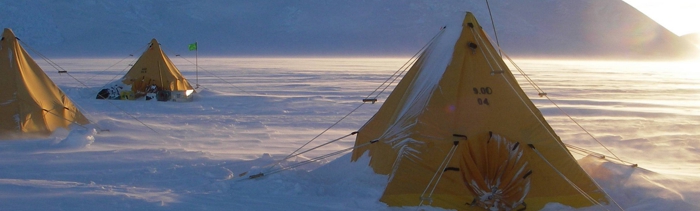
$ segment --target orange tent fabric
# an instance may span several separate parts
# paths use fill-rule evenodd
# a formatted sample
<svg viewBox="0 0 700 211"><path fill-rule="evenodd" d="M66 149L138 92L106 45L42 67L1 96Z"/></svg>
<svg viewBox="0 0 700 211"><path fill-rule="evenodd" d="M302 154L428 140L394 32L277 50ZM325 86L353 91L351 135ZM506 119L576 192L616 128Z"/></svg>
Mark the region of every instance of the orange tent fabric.
<svg viewBox="0 0 700 211"><path fill-rule="evenodd" d="M137 98L146 94L149 87L153 85L157 86L157 90L176 91L181 91L194 90L193 88L177 68L162 50L156 39L152 39L147 50L144 52L133 66L125 75L122 79L122 84L131 85L131 90Z"/></svg>
<svg viewBox="0 0 700 211"><path fill-rule="evenodd" d="M590 206L596 203L607 203L605 195L580 166L518 84L515 78L491 43L472 13L467 13L462 22L447 27L429 47L423 52L379 110L359 131L352 159L356 160L366 152L370 158L370 165L376 173L389 175L389 182L380 200L391 206L410 206L427 205L460 210L475 210L492 209L505 210L526 208L530 210L539 210L547 203L555 202L574 207ZM573 187L574 185L590 196L591 201ZM361 148L376 139L376 143Z"/></svg>
<svg viewBox="0 0 700 211"><path fill-rule="evenodd" d="M22 47L12 31L6 28L3 32L0 44L0 81L0 129L0 134L22 133L29 133L48 134L60 127L65 128L74 123L82 125L89 123L88 119L79 111L73 103L50 79Z"/></svg>

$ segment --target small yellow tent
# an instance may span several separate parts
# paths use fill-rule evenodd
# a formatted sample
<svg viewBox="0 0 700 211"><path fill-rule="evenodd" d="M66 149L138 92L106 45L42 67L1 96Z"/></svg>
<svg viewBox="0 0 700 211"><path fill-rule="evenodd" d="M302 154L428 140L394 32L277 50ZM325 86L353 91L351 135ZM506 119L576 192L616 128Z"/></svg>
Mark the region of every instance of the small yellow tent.
<svg viewBox="0 0 700 211"><path fill-rule="evenodd" d="M129 71L125 75L121 80L121 83L126 86L131 86L130 90L122 90L119 85L111 87L115 85L109 85L98 94L97 99L129 99L131 100L146 96L150 93L157 93L158 100L163 101L175 100L179 102L179 99L191 100L191 95L194 91L193 88L169 58L165 55L156 39L152 39L148 47ZM115 96L109 97L109 92L111 88L116 90L111 90Z"/></svg>
<svg viewBox="0 0 700 211"><path fill-rule="evenodd" d="M436 40L423 52L379 110L359 131L352 157L354 161L367 152L370 157L370 165L376 173L389 175L389 182L380 200L391 206L412 206L427 205L460 210L516 210L524 208L528 210L540 210L546 203L555 202L574 207L582 207L607 202L605 195L590 177L582 169L534 105L519 86L515 78L501 58L472 14L468 12L462 21L443 30Z"/></svg>
<svg viewBox="0 0 700 211"><path fill-rule="evenodd" d="M5 134L20 133L29 133L48 134L60 127L66 128L73 123L83 125L89 123L87 119L76 107L72 102L50 79L22 47L15 36L11 29L5 28L0 43L0 89L0 131L0 137L6 137Z"/></svg>

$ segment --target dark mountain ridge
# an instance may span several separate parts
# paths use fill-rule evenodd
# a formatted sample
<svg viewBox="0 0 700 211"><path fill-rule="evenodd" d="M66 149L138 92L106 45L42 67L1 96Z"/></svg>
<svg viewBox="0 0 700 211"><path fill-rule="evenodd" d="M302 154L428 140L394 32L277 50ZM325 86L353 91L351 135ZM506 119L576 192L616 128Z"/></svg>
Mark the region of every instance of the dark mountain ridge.
<svg viewBox="0 0 700 211"><path fill-rule="evenodd" d="M484 25L491 25L485 1L444 0L440 1L420 0L387 1L381 0L358 0L352 1L334 0L314 1L292 0L249 1L241 0L213 0L199 1L177 0L135 0L101 1L67 0L62 1L40 0L22 1L0 0L0 27L11 27L22 40L44 54L56 57L106 57L137 53L152 38L157 38L167 52L187 54L187 44L198 41L202 56L316 56L411 55L429 40L453 13L473 11ZM545 0L524 0L520 1L490 1L501 47L513 57L550 57L650 59L680 58L697 55L697 50L686 40L675 35L621 0L575 0L567 1ZM487 29L493 39L492 28Z"/></svg>

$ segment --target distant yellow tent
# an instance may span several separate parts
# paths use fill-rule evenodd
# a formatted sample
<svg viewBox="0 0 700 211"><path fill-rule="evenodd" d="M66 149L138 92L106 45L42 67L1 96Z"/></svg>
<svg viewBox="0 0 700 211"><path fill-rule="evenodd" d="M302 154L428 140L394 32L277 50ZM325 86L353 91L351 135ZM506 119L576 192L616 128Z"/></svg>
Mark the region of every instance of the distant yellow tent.
<svg viewBox="0 0 700 211"><path fill-rule="evenodd" d="M143 97L150 98L149 93L151 93L160 101L188 101L192 99L193 88L169 58L165 55L156 39L152 39L147 49L120 81L122 84L115 85L111 84L100 92L97 97L99 99L127 99L132 100ZM126 91L121 85L132 87ZM111 90L112 96L109 96Z"/></svg>
<svg viewBox="0 0 700 211"><path fill-rule="evenodd" d="M74 123L82 125L89 123L87 119L76 107L73 103L50 79L22 47L15 36L11 29L5 28L0 43L0 90L0 137L6 137L5 134L22 133L48 134L58 128L65 128Z"/></svg>
<svg viewBox="0 0 700 211"><path fill-rule="evenodd" d="M389 175L389 182L380 200L391 206L410 206L427 205L460 210L516 210L524 208L528 210L540 210L546 203L555 202L574 207L583 207L607 202L604 193L582 169L534 105L519 86L515 78L501 58L472 14L468 12L463 21L445 29L433 43L423 52L379 110L359 131L352 157L354 161L367 152L370 157L370 165L376 173ZM358 147L375 141L366 147Z"/></svg>

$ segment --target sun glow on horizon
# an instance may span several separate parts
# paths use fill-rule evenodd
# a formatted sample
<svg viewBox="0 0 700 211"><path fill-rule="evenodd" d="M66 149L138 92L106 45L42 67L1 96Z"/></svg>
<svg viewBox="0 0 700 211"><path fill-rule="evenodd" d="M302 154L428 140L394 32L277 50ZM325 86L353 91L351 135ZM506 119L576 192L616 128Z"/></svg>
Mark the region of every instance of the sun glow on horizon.
<svg viewBox="0 0 700 211"><path fill-rule="evenodd" d="M700 33L700 24L696 21L700 20L700 1L694 0L668 0L664 1L652 0L623 0L640 11L675 34L680 36L693 33Z"/></svg>

